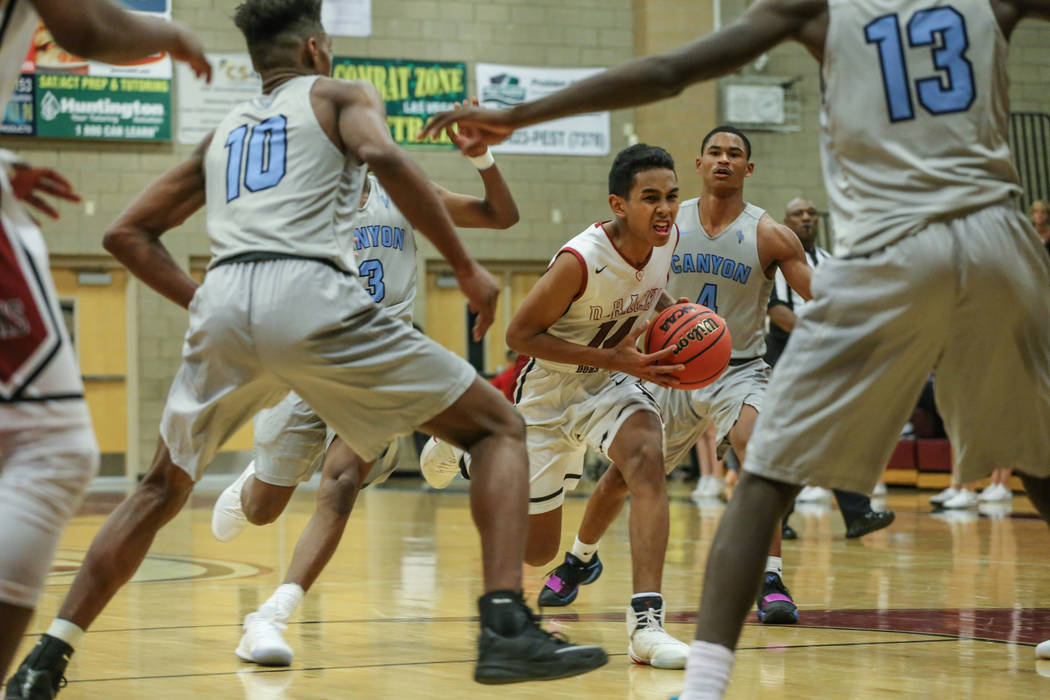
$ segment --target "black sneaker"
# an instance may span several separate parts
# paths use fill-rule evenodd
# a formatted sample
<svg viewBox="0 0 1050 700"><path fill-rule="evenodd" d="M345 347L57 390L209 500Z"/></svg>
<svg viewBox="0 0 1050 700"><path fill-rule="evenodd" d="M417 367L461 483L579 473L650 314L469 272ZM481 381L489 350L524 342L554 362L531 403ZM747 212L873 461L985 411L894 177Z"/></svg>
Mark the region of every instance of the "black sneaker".
<svg viewBox="0 0 1050 700"><path fill-rule="evenodd" d="M7 683L4 700L52 700L66 684L64 672L74 649L60 639L44 634Z"/></svg>
<svg viewBox="0 0 1050 700"><path fill-rule="evenodd" d="M535 680L550 680L582 674L605 665L609 659L602 648L592 645L573 645L562 637L547 632L539 626L539 620L528 607L522 603L522 607L529 620L516 636L504 636L484 625L478 639L479 656L476 664L474 677L476 682L484 684L503 684Z"/></svg>
<svg viewBox="0 0 1050 700"><path fill-rule="evenodd" d="M759 621L765 624L795 624L798 620L798 610L780 576L772 572L766 572L764 580L756 601Z"/></svg>
<svg viewBox="0 0 1050 700"><path fill-rule="evenodd" d="M796 530L785 521L783 521L781 527L781 536L782 540L793 540L798 539L798 534Z"/></svg>
<svg viewBox="0 0 1050 700"><path fill-rule="evenodd" d="M543 607L557 607L570 605L576 598L579 591L579 586L592 583L599 578L604 568L596 552L589 563L585 563L571 553L567 552L564 562L550 573L538 598L538 606Z"/></svg>
<svg viewBox="0 0 1050 700"><path fill-rule="evenodd" d="M895 513L892 511L878 511L870 510L851 521L847 526L845 538L858 538L862 536L889 526L895 520Z"/></svg>

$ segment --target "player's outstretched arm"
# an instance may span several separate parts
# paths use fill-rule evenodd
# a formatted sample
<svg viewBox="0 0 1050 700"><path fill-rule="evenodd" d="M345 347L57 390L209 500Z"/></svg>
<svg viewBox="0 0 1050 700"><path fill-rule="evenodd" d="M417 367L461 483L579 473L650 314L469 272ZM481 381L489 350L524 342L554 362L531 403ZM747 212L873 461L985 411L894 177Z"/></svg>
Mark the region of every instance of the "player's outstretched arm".
<svg viewBox="0 0 1050 700"><path fill-rule="evenodd" d="M805 300L811 300L811 282L813 271L805 252L796 234L787 226L777 223L767 215L759 222L758 233L758 249L760 261L768 277L775 273L775 267L779 266L789 286Z"/></svg>
<svg viewBox="0 0 1050 700"><path fill-rule="evenodd" d="M477 130L464 125L455 131L450 125L445 132L462 154L476 166L485 188L483 198L451 192L435 184L439 195L455 225L459 227L505 229L517 223L520 217L517 206L506 181ZM471 101L477 106L477 98ZM470 104L465 101L464 106Z"/></svg>
<svg viewBox="0 0 1050 700"><path fill-rule="evenodd" d="M188 160L162 175L145 189L107 230L103 240L104 247L136 276L157 292L184 308L188 307L198 285L178 264L160 240L165 232L179 225L205 204L204 155L213 136L209 135L197 148Z"/></svg>
<svg viewBox="0 0 1050 700"><path fill-rule="evenodd" d="M366 163L402 213L414 227L429 239L451 266L472 310L478 315L473 334L478 341L494 320L499 287L492 275L470 256L456 232L449 216L430 181L419 167L391 138L385 118L385 106L376 89L367 83L321 79L315 87L319 97L334 106L338 135L344 149Z"/></svg>
<svg viewBox="0 0 1050 700"><path fill-rule="evenodd" d="M425 126L420 138L432 138L453 122L479 129L487 143L500 143L515 129L541 122L587 112L617 109L646 104L678 95L686 86L726 74L755 58L785 39L797 35L808 22L826 11L826 0L759 0L742 17L717 32L666 53L640 58L590 77L538 100L517 105L507 110L491 110L474 107L462 108L437 115Z"/></svg>
<svg viewBox="0 0 1050 700"><path fill-rule="evenodd" d="M57 43L65 50L82 57L105 62L116 63L130 62L156 53L169 52L175 59L187 62L199 77L211 78L211 67L204 55L202 45L193 33L180 23L134 14L109 0L32 0L34 6Z"/></svg>
<svg viewBox="0 0 1050 700"><path fill-rule="evenodd" d="M506 341L508 347L522 354L561 363L581 365L628 373L663 385L673 385L675 381L668 374L683 369L683 365L662 365L658 363L672 353L674 348L647 355L638 351L636 345L637 338L644 329L644 323L609 346L601 345L595 346L576 344L551 335L548 330L565 312L582 291L585 283L583 267L575 256L566 251L557 256L548 270L532 288L508 326Z"/></svg>

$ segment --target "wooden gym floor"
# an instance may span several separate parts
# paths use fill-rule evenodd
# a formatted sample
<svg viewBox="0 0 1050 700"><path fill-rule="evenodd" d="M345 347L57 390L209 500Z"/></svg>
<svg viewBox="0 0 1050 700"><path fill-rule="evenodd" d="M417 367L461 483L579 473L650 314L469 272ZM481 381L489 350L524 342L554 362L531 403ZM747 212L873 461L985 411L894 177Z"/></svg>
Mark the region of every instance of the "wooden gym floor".
<svg viewBox="0 0 1050 700"><path fill-rule="evenodd" d="M189 508L160 534L147 561L85 637L71 663L62 699L91 698L485 698L612 698L665 700L680 690L683 673L634 666L627 657L623 613L630 592L626 518L621 518L601 546L606 573L572 605L547 619L575 640L603 644L611 656L608 666L580 678L491 688L471 681L479 576L478 547L464 492L427 493L414 481L363 491L340 550L285 632L297 655L290 669L266 669L239 662L234 655L241 620L276 586L312 508L313 492L300 492L278 524L250 530L225 546L212 539L208 526L214 493L196 494ZM887 697L1050 698L1050 661L1035 662L1033 644L1050 637L1050 533L1023 496L996 512L930 515L925 492L892 490L887 505L898 513L890 529L848 542L838 512L821 506L800 508L791 519L802 538L785 544L786 580L802 612L799 626L767 627L750 620L743 633L729 698L883 698ZM672 483L672 528L663 588L670 612L667 629L685 641L691 640L705 557L722 509L717 503L698 508L688 501L688 486ZM120 496L94 494L69 527L23 653L49 623L93 535ZM566 506L564 542L570 543L585 501L571 497ZM526 570L526 595L534 603L544 571Z"/></svg>

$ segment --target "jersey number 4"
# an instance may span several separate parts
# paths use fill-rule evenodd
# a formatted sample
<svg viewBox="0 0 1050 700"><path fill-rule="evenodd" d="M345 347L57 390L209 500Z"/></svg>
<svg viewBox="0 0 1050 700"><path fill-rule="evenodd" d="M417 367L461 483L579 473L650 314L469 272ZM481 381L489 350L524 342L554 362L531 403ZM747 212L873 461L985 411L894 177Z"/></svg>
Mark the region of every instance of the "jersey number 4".
<svg viewBox="0 0 1050 700"><path fill-rule="evenodd" d="M241 193L241 182L250 193L275 187L285 175L286 165L286 118L279 114L255 125L249 130L247 123L231 131L224 146L229 150L226 174L226 186L227 202L237 199Z"/></svg>
<svg viewBox="0 0 1050 700"><path fill-rule="evenodd" d="M929 46L935 68L942 72L938 75L915 80L915 88L919 102L932 116L967 111L975 100L976 90L972 65L965 55L970 46L964 16L951 6L943 6L917 11L907 23L907 37L910 48ZM891 122L910 120L915 118L911 87L905 56L899 15L895 13L881 16L864 26L866 42L877 46L880 60L888 110Z"/></svg>

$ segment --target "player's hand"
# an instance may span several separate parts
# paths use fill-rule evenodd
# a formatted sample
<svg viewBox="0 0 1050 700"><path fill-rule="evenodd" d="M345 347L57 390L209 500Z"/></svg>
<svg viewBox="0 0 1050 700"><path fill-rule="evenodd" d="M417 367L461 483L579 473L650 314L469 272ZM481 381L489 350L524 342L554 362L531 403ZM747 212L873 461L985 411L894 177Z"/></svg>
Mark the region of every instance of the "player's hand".
<svg viewBox="0 0 1050 700"><path fill-rule="evenodd" d="M515 128L509 122L510 110L496 110L473 106L466 106L434 115L417 137L417 142L435 138L445 129L455 123L461 131L465 128L472 129L480 143L487 146L499 144L508 138Z"/></svg>
<svg viewBox="0 0 1050 700"><path fill-rule="evenodd" d="M480 341L494 320L500 287L493 275L473 259L470 266L461 273L457 273L457 281L460 288L468 300L469 308L477 315L472 334L475 342Z"/></svg>
<svg viewBox="0 0 1050 700"><path fill-rule="evenodd" d="M444 129L446 134L452 142L462 153L466 157L471 158L483 155L488 149L487 145L482 141L480 133L477 128L464 124L458 125L458 129L453 129L453 124L448 124ZM460 107L478 106L478 100L475 96L471 101L464 100Z"/></svg>
<svg viewBox="0 0 1050 700"><path fill-rule="evenodd" d="M10 178L15 197L29 204L53 219L58 219L59 212L39 196L41 193L74 202L82 201L80 196L76 194L71 183L56 171L50 168L34 167L26 163L19 162L11 165Z"/></svg>
<svg viewBox="0 0 1050 700"><path fill-rule="evenodd" d="M685 366L681 364L661 364L675 352L675 347L668 347L654 353L642 353L637 346L637 340L649 325L647 321L626 335L611 351L613 355L613 369L627 373L646 381L652 382L665 387L676 388L681 384L673 374L684 370Z"/></svg>
<svg viewBox="0 0 1050 700"><path fill-rule="evenodd" d="M173 59L186 62L198 78L202 78L210 84L212 76L212 67L204 54L203 47L196 35L179 22L173 22L176 33L176 41L170 53Z"/></svg>

